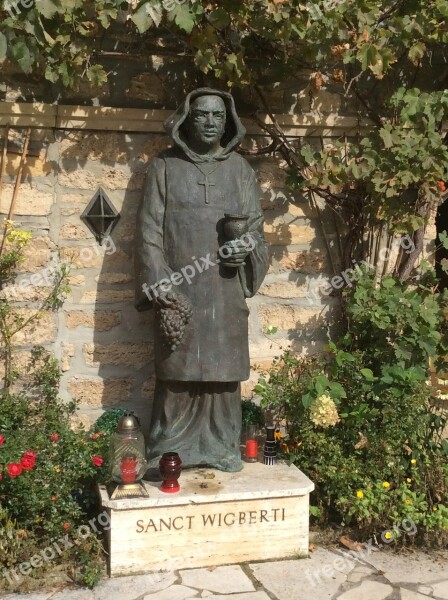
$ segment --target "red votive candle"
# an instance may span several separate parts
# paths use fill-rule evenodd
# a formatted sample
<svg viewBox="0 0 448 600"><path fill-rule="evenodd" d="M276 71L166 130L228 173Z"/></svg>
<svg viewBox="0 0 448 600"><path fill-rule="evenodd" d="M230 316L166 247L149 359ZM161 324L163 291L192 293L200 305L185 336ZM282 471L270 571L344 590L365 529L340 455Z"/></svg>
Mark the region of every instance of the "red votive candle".
<svg viewBox="0 0 448 600"><path fill-rule="evenodd" d="M124 484L130 484L134 483L137 477L137 460L133 458L123 458L121 462L121 477Z"/></svg>
<svg viewBox="0 0 448 600"><path fill-rule="evenodd" d="M256 459L258 455L258 444L256 440L250 439L246 441L246 450L245 454L247 458Z"/></svg>

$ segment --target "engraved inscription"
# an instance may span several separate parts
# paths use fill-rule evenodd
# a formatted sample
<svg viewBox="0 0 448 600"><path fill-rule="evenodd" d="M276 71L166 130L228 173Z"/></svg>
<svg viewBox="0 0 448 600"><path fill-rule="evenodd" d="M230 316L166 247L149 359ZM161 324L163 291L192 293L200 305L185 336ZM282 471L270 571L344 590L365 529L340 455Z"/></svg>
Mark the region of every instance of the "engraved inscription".
<svg viewBox="0 0 448 600"><path fill-rule="evenodd" d="M285 521L286 516L285 512L285 508L273 508L268 510L261 509L257 510L202 514L196 523L199 523L199 527L206 528L227 527L249 525L260 523L271 523L279 521ZM146 520L138 520L136 523L136 533L142 533L159 532L166 531L188 529L192 529L194 516L180 516L165 518L153 518Z"/></svg>

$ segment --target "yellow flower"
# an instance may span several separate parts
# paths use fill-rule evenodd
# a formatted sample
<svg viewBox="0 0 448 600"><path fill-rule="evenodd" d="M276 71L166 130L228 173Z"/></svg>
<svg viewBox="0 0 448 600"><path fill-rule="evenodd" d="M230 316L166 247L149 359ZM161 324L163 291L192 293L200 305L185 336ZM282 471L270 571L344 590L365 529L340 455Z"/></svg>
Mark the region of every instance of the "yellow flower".
<svg viewBox="0 0 448 600"><path fill-rule="evenodd" d="M433 508L433 511L437 511L437 507L435 505Z"/></svg>
<svg viewBox="0 0 448 600"><path fill-rule="evenodd" d="M412 479L411 478L407 478L406 481L407 483L411 483L412 481Z"/></svg>
<svg viewBox="0 0 448 600"><path fill-rule="evenodd" d="M408 498L405 499L405 504L408 505L412 504L411 503L411 500Z"/></svg>
<svg viewBox="0 0 448 600"><path fill-rule="evenodd" d="M411 464L415 465L417 461L415 460L417 459L411 459Z"/></svg>
<svg viewBox="0 0 448 600"><path fill-rule="evenodd" d="M277 429L274 434L275 441L276 440L280 440L284 437L282 433Z"/></svg>
<svg viewBox="0 0 448 600"><path fill-rule="evenodd" d="M390 487L390 483L386 481L383 482L383 487L387 489Z"/></svg>
<svg viewBox="0 0 448 600"><path fill-rule="evenodd" d="M357 498L358 498L362 499L364 496L364 494L362 490L358 490L356 493Z"/></svg>
<svg viewBox="0 0 448 600"><path fill-rule="evenodd" d="M391 539L392 537L392 535L390 531L386 531L384 535L385 538L387 539Z"/></svg>
<svg viewBox="0 0 448 600"><path fill-rule="evenodd" d="M59 473L60 471L60 467L58 466L56 466L53 468L54 472Z"/></svg>

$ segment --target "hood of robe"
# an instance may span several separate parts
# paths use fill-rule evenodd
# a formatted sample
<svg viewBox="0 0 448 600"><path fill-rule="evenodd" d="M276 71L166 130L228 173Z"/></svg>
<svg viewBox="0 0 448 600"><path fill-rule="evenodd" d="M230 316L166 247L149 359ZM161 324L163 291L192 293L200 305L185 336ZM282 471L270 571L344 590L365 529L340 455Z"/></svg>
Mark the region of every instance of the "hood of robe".
<svg viewBox="0 0 448 600"><path fill-rule="evenodd" d="M184 153L194 162L206 162L214 160L223 160L227 159L243 138L246 132L236 112L234 100L230 93L209 88L199 88L189 93L185 100L171 116L165 121L165 129L175 145L183 150ZM206 95L215 95L221 97L225 104L226 110L226 122L224 134L221 140L222 152L214 156L210 157L199 155L192 150L188 145L185 128L185 123L190 111L190 107L195 98Z"/></svg>

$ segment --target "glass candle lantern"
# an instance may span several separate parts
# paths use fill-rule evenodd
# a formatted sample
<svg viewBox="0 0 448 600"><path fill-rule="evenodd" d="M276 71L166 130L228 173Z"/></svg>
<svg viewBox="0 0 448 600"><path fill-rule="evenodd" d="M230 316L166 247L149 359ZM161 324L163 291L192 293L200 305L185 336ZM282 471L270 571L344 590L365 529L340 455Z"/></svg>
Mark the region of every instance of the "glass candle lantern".
<svg viewBox="0 0 448 600"><path fill-rule="evenodd" d="M259 449L260 435L259 427L252 423L246 424L242 427L241 439L243 447L243 457L246 462L257 462L258 458Z"/></svg>
<svg viewBox="0 0 448 600"><path fill-rule="evenodd" d="M116 486L111 498L147 497L148 495L145 488L141 482L147 468L147 464L145 456L145 444L144 437L140 430L140 426L137 418L132 415L124 415L119 422L116 431L112 434L110 444L110 459L112 480Z"/></svg>

